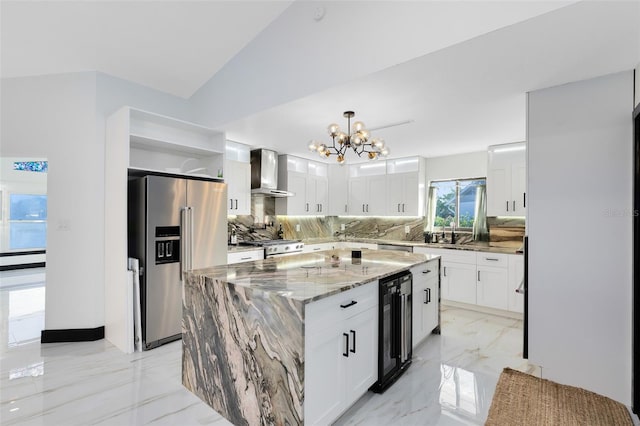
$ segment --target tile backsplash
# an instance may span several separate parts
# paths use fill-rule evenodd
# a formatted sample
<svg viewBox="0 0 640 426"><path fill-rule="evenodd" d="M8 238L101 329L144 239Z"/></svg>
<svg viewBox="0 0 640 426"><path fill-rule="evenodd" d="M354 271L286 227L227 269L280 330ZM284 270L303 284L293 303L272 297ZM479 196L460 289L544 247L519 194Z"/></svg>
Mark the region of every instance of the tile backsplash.
<svg viewBox="0 0 640 426"><path fill-rule="evenodd" d="M489 242L491 246L500 247L519 247L523 244L523 240L525 233L525 218L487 217L487 222L489 229Z"/></svg>
<svg viewBox="0 0 640 426"><path fill-rule="evenodd" d="M423 231L425 224L425 217L409 217L405 218L340 216L276 216L274 198L257 198L252 199L252 216L229 216L228 227L229 234L234 228L239 241L275 239L281 225L284 239L339 238L367 238L389 240L424 241Z"/></svg>
<svg viewBox="0 0 640 426"><path fill-rule="evenodd" d="M235 229L239 241L256 240L268 240L278 238L278 232L281 226L284 239L303 240L318 238L359 238L404 241L424 241L425 217L369 217L347 216L275 216L275 199L255 197L252 200L252 216L228 216L228 233ZM490 245L508 247L522 245L525 228L524 218L505 218L487 217L489 227ZM470 233L463 232L458 234L458 241L462 243L471 242L472 238Z"/></svg>

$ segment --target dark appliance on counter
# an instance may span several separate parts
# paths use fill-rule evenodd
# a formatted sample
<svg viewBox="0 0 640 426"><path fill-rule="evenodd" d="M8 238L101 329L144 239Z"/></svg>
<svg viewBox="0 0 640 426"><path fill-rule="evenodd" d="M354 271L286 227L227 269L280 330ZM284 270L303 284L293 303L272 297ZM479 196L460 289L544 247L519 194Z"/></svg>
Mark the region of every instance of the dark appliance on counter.
<svg viewBox="0 0 640 426"><path fill-rule="evenodd" d="M264 247L264 258L276 257L293 254L301 253L305 244L297 240L292 240L276 239L274 240L262 240L244 241L240 243L242 245L258 247Z"/></svg>
<svg viewBox="0 0 640 426"><path fill-rule="evenodd" d="M372 386L371 390L377 393L382 393L398 379L411 364L412 354L412 274L408 270L380 280L379 285L379 333L378 356L378 381Z"/></svg>
<svg viewBox="0 0 640 426"><path fill-rule="evenodd" d="M147 350L181 338L182 326L182 295L183 273L188 270L218 265L227 264L226 235L227 230L226 215L226 201L227 187L224 183L208 180L196 180L150 175L143 177L130 177L128 191L128 209L129 257L139 259L140 269L140 305L142 350Z"/></svg>

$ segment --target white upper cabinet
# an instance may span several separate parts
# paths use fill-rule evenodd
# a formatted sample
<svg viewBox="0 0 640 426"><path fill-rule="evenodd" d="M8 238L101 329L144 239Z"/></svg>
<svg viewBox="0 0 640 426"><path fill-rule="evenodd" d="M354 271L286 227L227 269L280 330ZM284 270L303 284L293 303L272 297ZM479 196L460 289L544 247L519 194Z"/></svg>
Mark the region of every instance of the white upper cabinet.
<svg viewBox="0 0 640 426"><path fill-rule="evenodd" d="M312 214L324 215L328 214L328 165L326 164L309 161L308 166L306 198L306 202L309 207L309 213Z"/></svg>
<svg viewBox="0 0 640 426"><path fill-rule="evenodd" d="M293 196L276 199L276 214L283 215L328 215L328 168L327 164L312 161L288 155L280 155L278 159L278 178L279 188L293 193Z"/></svg>
<svg viewBox="0 0 640 426"><path fill-rule="evenodd" d="M488 150L487 193L487 216L526 216L526 143L517 143L491 146Z"/></svg>
<svg viewBox="0 0 640 426"><path fill-rule="evenodd" d="M224 170L224 179L228 186L227 193L227 214L232 215L251 215L251 168L249 160L250 158L250 148L248 146L230 141L226 141L226 154Z"/></svg>
<svg viewBox="0 0 640 426"><path fill-rule="evenodd" d="M381 216L386 215L387 197L386 170L386 161L377 161L373 162L351 165L349 167L349 191L348 195L349 205L349 215L372 216Z"/></svg>
<svg viewBox="0 0 640 426"><path fill-rule="evenodd" d="M224 179L228 186L227 205L227 213L230 215L251 215L251 204L250 202L251 192L250 184L251 186L250 176L251 170L250 163L245 163L229 160L225 161L225 174Z"/></svg>
<svg viewBox="0 0 640 426"><path fill-rule="evenodd" d="M348 166L336 164L328 164L328 206L327 215L333 216L348 215L349 213L348 204L349 182Z"/></svg>
<svg viewBox="0 0 640 426"><path fill-rule="evenodd" d="M387 160L387 193L388 197L386 214L392 216L423 216L425 203L425 159L418 157L411 157L392 160Z"/></svg>
<svg viewBox="0 0 640 426"><path fill-rule="evenodd" d="M109 140L117 139L122 146L126 146L129 168L206 177L220 177L224 164L225 141L223 133L195 124L148 112L125 107L111 117L111 129L121 134Z"/></svg>

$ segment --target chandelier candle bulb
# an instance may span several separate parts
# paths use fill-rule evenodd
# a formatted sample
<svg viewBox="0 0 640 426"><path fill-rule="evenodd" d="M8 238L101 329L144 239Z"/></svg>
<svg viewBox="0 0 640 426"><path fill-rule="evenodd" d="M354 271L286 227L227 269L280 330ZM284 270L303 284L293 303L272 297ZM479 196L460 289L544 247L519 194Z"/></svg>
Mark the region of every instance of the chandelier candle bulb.
<svg viewBox="0 0 640 426"><path fill-rule="evenodd" d="M366 152L368 160L374 160L380 157L385 157L389 155L389 150L382 139L376 138L371 138L371 134L365 127L364 123L360 121L355 122L351 126L351 120L356 114L352 111L346 111L342 114L347 120L347 128L351 132L348 134L342 132L337 124L333 123L328 126L327 130L332 139L332 145L330 146L312 140L308 146L311 151L315 151L322 157L329 157L332 155L337 155L337 162L342 165L345 161L345 155L347 148L351 148L360 158Z"/></svg>

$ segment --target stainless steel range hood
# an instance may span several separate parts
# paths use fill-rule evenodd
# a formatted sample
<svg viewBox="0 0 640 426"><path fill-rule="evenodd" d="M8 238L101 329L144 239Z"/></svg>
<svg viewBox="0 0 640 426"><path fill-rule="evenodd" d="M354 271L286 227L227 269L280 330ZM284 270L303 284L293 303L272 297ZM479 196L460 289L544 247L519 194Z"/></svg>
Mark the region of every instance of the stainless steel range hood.
<svg viewBox="0 0 640 426"><path fill-rule="evenodd" d="M251 150L250 156L251 170L251 192L252 196L274 197L287 197L295 194L287 191L281 190L277 188L278 180L278 154L274 151L263 149Z"/></svg>

